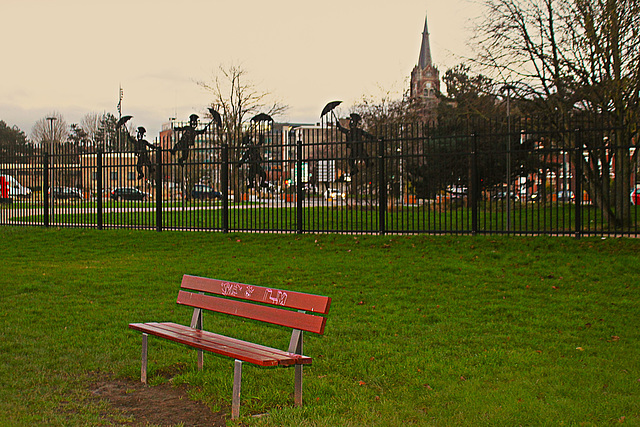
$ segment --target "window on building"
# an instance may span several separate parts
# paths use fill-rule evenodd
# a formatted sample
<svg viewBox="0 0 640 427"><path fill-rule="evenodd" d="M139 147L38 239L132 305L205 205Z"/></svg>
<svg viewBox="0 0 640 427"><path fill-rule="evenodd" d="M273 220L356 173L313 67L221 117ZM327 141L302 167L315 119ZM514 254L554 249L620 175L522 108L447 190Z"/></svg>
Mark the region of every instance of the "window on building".
<svg viewBox="0 0 640 427"><path fill-rule="evenodd" d="M111 171L110 174L110 180L115 181L119 180L118 179L118 172L116 171Z"/></svg>

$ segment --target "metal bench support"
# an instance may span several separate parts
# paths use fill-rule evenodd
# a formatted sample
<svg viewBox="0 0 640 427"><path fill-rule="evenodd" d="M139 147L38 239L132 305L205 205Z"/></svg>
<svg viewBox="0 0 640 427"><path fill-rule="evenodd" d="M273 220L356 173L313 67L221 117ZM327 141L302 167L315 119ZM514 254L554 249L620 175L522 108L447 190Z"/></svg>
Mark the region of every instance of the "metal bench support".
<svg viewBox="0 0 640 427"><path fill-rule="evenodd" d="M142 361L141 366L141 382L147 385L147 371L148 349L148 334L144 333L142 335L142 352L141 357Z"/></svg>
<svg viewBox="0 0 640 427"><path fill-rule="evenodd" d="M232 419L235 419L239 417L240 399L241 391L242 369L242 361L236 359L234 363L234 379L232 395Z"/></svg>
<svg viewBox="0 0 640 427"><path fill-rule="evenodd" d="M294 404L297 406L302 406L302 397L303 375L303 364L299 364L294 367L295 372L294 377ZM290 353L303 354L303 331L294 329L291 337L288 350Z"/></svg>

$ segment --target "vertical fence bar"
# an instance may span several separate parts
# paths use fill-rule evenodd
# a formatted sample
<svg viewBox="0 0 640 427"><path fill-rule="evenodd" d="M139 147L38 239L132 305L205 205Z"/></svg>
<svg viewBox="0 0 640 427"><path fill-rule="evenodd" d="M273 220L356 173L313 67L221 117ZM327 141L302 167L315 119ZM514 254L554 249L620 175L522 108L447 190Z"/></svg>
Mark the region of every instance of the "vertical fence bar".
<svg viewBox="0 0 640 427"><path fill-rule="evenodd" d="M471 155L471 169L470 186L469 190L470 194L470 202L472 211L471 228L472 234L475 235L478 233L478 206L479 184L477 162L477 142L475 134L471 134L471 139L472 146Z"/></svg>
<svg viewBox="0 0 640 427"><path fill-rule="evenodd" d="M574 193L575 209L575 238L579 239L582 234L582 203L583 199L582 188L582 144L580 140L580 130L576 129L574 132L575 161L575 189Z"/></svg>
<svg viewBox="0 0 640 427"><path fill-rule="evenodd" d="M156 231L161 233L163 226L163 211L162 207L163 203L163 163L162 159L163 153L161 147L156 148L156 175L155 179L156 189Z"/></svg>
<svg viewBox="0 0 640 427"><path fill-rule="evenodd" d="M385 163L384 148L385 150L384 139L380 138L378 146L378 167L379 171L378 176L378 188L379 218L378 218L379 234L386 234L386 209L387 199L386 184Z"/></svg>
<svg viewBox="0 0 640 427"><path fill-rule="evenodd" d="M96 186L97 186L96 193L97 191L96 202L97 228L102 231L103 227L103 157L102 159L103 151L99 149L96 154L96 172L97 174L96 179L97 179Z"/></svg>
<svg viewBox="0 0 640 427"><path fill-rule="evenodd" d="M297 159L296 176L296 230L297 234L302 234L304 230L303 215L303 199L304 189L302 184L303 170L302 172L303 162L303 145L302 138L299 138L296 142L297 151L296 156Z"/></svg>
<svg viewBox="0 0 640 427"><path fill-rule="evenodd" d="M49 188L50 184L49 175L49 168L50 158L48 152L44 152L43 157L43 182L42 195L43 199L44 219L44 226L48 228L50 224L49 211L49 206L50 202L49 195Z"/></svg>
<svg viewBox="0 0 640 427"><path fill-rule="evenodd" d="M222 192L223 195L222 200L222 230L225 234L229 232L229 163L229 147L226 143L222 145L222 161L221 170Z"/></svg>

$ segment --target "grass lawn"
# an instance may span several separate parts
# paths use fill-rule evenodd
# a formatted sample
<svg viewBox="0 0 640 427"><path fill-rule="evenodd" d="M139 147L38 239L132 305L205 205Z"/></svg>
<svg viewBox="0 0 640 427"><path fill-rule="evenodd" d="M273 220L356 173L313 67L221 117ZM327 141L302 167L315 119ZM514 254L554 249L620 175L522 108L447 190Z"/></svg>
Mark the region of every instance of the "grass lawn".
<svg viewBox="0 0 640 427"><path fill-rule="evenodd" d="M0 425L92 425L127 424L108 403L95 400L88 386L99 375L139 380L141 336L127 327L129 322L170 321L189 324L191 311L174 303L183 273L331 296L333 301L325 336L306 335L305 354L314 357L314 365L305 369L304 408L293 407L293 370L244 366L241 413L243 425L292 426L505 425L603 425L623 422L640 426L640 240L552 238L238 234L25 228L0 227L3 244L0 272ZM150 383L188 384L192 398L201 400L216 411L230 406L233 367L230 359L206 355L204 372L197 372L195 351L150 336ZM286 349L288 331L212 314L204 317L206 329ZM267 412L269 417L253 418L247 415Z"/></svg>

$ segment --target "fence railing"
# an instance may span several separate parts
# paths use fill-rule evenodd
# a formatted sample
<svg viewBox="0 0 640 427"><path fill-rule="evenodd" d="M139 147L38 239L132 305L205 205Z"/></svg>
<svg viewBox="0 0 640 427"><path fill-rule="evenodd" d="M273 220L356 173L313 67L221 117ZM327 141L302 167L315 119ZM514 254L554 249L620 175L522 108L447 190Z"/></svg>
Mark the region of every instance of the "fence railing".
<svg viewBox="0 0 640 427"><path fill-rule="evenodd" d="M639 161L636 138L624 127L565 125L561 130L527 120L512 120L508 129L502 123L473 128L431 128L417 124L388 125L363 131L330 125L251 129L235 140L210 133L202 135L186 152L185 162L166 145L145 155L134 151L106 152L69 146L46 153L1 158L0 171L5 182L0 217L0 225L111 228L132 228L156 230L196 230L298 233L388 233L563 235L638 235L640 219L638 209Z"/></svg>

